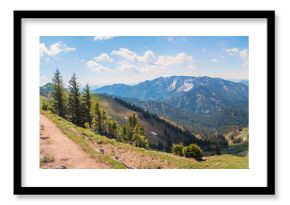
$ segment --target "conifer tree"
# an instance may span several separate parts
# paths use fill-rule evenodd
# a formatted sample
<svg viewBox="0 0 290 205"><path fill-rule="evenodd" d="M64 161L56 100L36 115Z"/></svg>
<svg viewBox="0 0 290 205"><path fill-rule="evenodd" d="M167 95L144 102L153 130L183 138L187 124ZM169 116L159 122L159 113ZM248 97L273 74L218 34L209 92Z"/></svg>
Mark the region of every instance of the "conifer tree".
<svg viewBox="0 0 290 205"><path fill-rule="evenodd" d="M130 116L127 122L124 126L122 130L122 134L125 141L126 141L132 145L134 145L138 147L148 148L149 145L148 140L145 135L145 130L143 126L138 122L136 114L134 114Z"/></svg>
<svg viewBox="0 0 290 205"><path fill-rule="evenodd" d="M56 71L52 80L53 84L53 89L51 95L53 99L54 109L55 113L60 116L63 117L65 117L66 112L64 100L64 86L62 78L58 69L56 69Z"/></svg>
<svg viewBox="0 0 290 205"><path fill-rule="evenodd" d="M137 124L137 118L135 112L133 115L129 116L129 124L131 128L134 128Z"/></svg>
<svg viewBox="0 0 290 205"><path fill-rule="evenodd" d="M87 84L84 90L84 92L82 98L82 103L83 119L84 123L88 123L90 127L92 126L92 122L91 113L90 114L91 110L91 95L89 85Z"/></svg>
<svg viewBox="0 0 290 205"><path fill-rule="evenodd" d="M119 133L119 127L116 121L112 119L110 121L109 119L108 126L108 134L110 138L112 138L116 139L118 137Z"/></svg>
<svg viewBox="0 0 290 205"><path fill-rule="evenodd" d="M77 81L77 79L75 74L75 72L69 81L69 90L68 103L68 107L70 119L72 122L73 123L79 126L83 126L81 116L81 106L80 99L79 84Z"/></svg>
<svg viewBox="0 0 290 205"><path fill-rule="evenodd" d="M94 128L95 132L101 133L102 129L101 131L102 123L102 114L99 103L97 102L96 102L94 114L95 118L94 120L95 122Z"/></svg>
<svg viewBox="0 0 290 205"><path fill-rule="evenodd" d="M108 136L108 128L107 115L105 111L106 110L102 110L101 115L101 134Z"/></svg>

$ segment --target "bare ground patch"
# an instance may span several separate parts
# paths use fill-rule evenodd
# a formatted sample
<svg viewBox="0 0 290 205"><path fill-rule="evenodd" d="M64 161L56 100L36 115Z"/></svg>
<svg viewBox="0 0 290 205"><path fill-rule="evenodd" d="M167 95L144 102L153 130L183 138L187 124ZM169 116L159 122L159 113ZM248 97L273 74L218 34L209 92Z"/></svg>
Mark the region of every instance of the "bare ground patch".
<svg viewBox="0 0 290 205"><path fill-rule="evenodd" d="M94 169L111 168L107 164L99 162L95 159L92 158L79 147L76 143L71 140L53 123L44 116L40 114L40 164L41 168L50 169L58 168L63 169L67 168L68 169Z"/></svg>

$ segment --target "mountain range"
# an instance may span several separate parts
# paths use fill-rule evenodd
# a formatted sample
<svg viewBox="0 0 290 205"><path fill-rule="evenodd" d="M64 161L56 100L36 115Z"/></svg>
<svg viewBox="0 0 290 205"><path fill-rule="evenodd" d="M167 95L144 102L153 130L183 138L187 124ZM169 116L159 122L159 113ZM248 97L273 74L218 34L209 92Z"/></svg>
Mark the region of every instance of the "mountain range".
<svg viewBox="0 0 290 205"><path fill-rule="evenodd" d="M153 80L148 80L135 85L115 84L102 87L94 90L93 92L126 98L132 98L141 101L150 101L161 102L179 109L196 114L209 115L224 111L229 109L236 110L248 110L248 86L244 84L230 81L219 78L182 76L173 76L169 77L160 77Z"/></svg>

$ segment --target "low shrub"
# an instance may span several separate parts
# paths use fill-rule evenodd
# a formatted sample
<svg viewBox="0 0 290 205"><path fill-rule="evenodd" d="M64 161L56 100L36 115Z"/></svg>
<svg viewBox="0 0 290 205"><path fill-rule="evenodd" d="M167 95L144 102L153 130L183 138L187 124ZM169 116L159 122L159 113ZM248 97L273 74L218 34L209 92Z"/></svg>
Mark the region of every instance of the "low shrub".
<svg viewBox="0 0 290 205"><path fill-rule="evenodd" d="M197 160L202 160L203 155L203 151L202 150L199 146L195 144L192 144L186 147L185 148L185 156L189 158L195 158Z"/></svg>
<svg viewBox="0 0 290 205"><path fill-rule="evenodd" d="M172 147L172 152L177 155L182 156L186 155L185 154L185 147L181 144L174 144Z"/></svg>

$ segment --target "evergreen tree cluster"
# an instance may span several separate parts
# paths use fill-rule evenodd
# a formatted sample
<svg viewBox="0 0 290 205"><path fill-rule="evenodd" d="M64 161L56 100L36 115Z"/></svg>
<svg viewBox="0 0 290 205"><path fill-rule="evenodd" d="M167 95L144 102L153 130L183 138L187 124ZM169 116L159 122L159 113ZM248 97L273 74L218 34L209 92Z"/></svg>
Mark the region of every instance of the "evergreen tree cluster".
<svg viewBox="0 0 290 205"><path fill-rule="evenodd" d="M157 115L149 112L137 106L119 98L115 97L116 102L117 101L124 106L130 109L143 114L144 118L151 119L155 119L155 120L164 124L174 132L172 133L178 133L186 138L187 140L182 143L186 146L187 146L191 144L195 144L202 148L202 150L209 151L209 152L216 151L217 147L220 149L223 148L227 148L228 146L228 142L223 134L211 135L209 136L204 139L197 138L192 132L184 127L179 127L181 126L176 125L165 119L161 118ZM171 152L172 145L170 133L166 130L164 130L164 136L159 136L166 142L165 151L167 152ZM164 146L161 140L156 144L150 144L150 145L153 149L164 150Z"/></svg>
<svg viewBox="0 0 290 205"><path fill-rule="evenodd" d="M132 145L139 147L148 148L149 146L148 140L145 135L145 130L144 128L138 121L136 114L134 113L133 115L129 116L129 118L122 128L122 138L120 138L120 141L124 141L127 142Z"/></svg>
<svg viewBox="0 0 290 205"><path fill-rule="evenodd" d="M120 126L116 121L110 118L105 110L100 106L99 102L96 102L94 108L92 122L92 128L95 132L113 139L118 139L120 136L121 131Z"/></svg>
<svg viewBox="0 0 290 205"><path fill-rule="evenodd" d="M105 110L101 106L97 100L93 106L91 96L89 85L87 84L82 93L80 91L80 86L74 73L69 81L68 93L67 93L63 82L62 77L58 69L57 69L52 80L53 84L52 89L53 90L51 96L48 96L48 100L42 103L42 110L50 110L54 113L62 117L78 126L87 128L107 137L139 147L148 148L148 141L145 135L145 131L143 126L138 122L136 114L131 115L126 123L122 127L114 120L110 118Z"/></svg>
<svg viewBox="0 0 290 205"><path fill-rule="evenodd" d="M77 81L77 77L74 73L69 81L68 93L66 91L62 78L62 77L58 69L57 69L52 80L53 84L52 85L52 91L51 96L48 96L48 102L51 102L52 111L56 114L70 121L78 126L85 127L86 122L90 128L91 124L90 109L91 105L89 85L87 85L82 95L80 92L80 86ZM48 106L42 108L44 109L48 109Z"/></svg>
<svg viewBox="0 0 290 205"><path fill-rule="evenodd" d="M149 119L153 119L166 125L166 127L167 127L173 130L174 132L184 136L187 140L187 141L183 143L186 145L193 143L197 144L202 147L207 147L205 146L209 143L207 141L197 138L194 134L184 127L181 127L176 125L172 123L167 120L161 118L157 115L144 110L141 108L135 105L131 104L126 101L116 97L114 99L122 105L130 109L143 114L144 118ZM164 132L165 139L166 137L167 139L167 144L166 151L168 151L171 149L172 143L169 139L170 139L170 135L166 129ZM158 144L154 147L161 146L160 143L158 146Z"/></svg>

